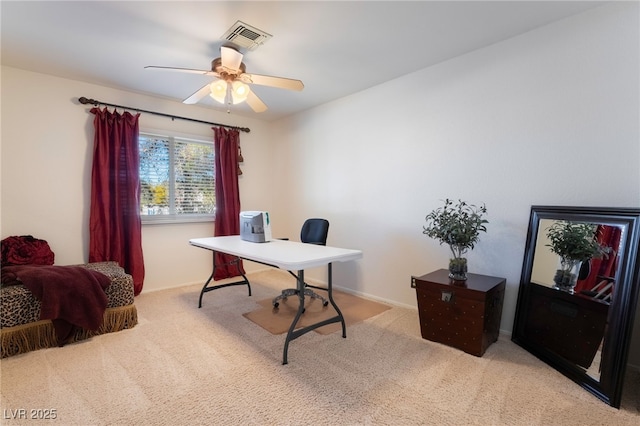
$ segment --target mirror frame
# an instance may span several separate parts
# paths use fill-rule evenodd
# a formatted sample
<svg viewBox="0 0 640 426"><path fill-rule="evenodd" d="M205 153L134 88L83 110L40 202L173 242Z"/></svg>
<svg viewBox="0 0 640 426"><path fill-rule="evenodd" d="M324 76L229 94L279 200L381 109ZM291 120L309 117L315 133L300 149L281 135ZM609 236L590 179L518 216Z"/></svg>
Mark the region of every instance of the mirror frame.
<svg viewBox="0 0 640 426"><path fill-rule="evenodd" d="M632 208L544 206L533 205L531 211L512 336L511 340L613 407L619 408L621 400L622 390L639 291L640 265L638 257L638 247L640 243L640 209ZM536 242L541 219L574 221L620 225L626 227L626 237L622 246L616 277L616 285L609 309L607 327L604 337L606 343L603 348L601 360L601 373L599 381L587 375L582 368L528 338L525 331L532 286L531 279Z"/></svg>

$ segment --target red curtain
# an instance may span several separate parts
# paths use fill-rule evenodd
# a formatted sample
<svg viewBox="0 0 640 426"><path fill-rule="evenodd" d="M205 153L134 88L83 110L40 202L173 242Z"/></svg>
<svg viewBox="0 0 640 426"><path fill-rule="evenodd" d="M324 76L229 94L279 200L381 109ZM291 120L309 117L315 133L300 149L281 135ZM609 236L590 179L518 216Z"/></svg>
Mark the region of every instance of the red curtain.
<svg viewBox="0 0 640 426"><path fill-rule="evenodd" d="M613 226L603 225L598 225L596 233L598 242L602 245L610 248L612 250L609 253L601 258L593 258L589 261L591 262L589 275L583 280L578 280L575 290L577 292L584 290L590 290L601 281L601 277L613 277L617 266L618 256L617 257L621 238L621 228Z"/></svg>
<svg viewBox="0 0 640 426"><path fill-rule="evenodd" d="M106 109L92 108L95 131L91 191L89 257L89 262L116 261L134 278L134 294L138 295L142 291L144 276L144 267L141 236L141 221L139 211L140 192L138 139L139 133L138 114L110 112Z"/></svg>
<svg viewBox="0 0 640 426"><path fill-rule="evenodd" d="M240 201L238 175L239 130L217 127L214 129L215 155L215 180L216 202L215 225L214 236L220 236L239 235L240 231L239 217L240 213ZM214 281L244 274L242 261L234 262L237 257L215 252L215 261L217 266L214 275Z"/></svg>

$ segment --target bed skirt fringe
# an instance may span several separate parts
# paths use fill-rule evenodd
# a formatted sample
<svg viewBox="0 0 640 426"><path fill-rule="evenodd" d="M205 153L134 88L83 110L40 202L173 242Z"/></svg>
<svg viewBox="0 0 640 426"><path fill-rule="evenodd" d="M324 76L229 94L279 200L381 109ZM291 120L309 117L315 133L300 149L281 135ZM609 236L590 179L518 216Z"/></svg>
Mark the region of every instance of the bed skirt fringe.
<svg viewBox="0 0 640 426"><path fill-rule="evenodd" d="M1 353L1 359L35 350L59 346L51 320L43 320L26 324L0 329ZM90 330L78 329L67 343L71 343L87 339L97 335L109 333L132 328L138 323L137 310L134 304L126 306L105 309L102 326L97 330Z"/></svg>

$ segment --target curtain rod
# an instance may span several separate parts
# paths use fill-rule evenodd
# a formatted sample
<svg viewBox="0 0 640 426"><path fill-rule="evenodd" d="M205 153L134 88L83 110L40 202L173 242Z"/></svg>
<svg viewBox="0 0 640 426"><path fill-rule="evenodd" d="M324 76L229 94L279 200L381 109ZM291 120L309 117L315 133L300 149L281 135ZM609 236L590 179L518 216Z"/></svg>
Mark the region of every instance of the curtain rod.
<svg viewBox="0 0 640 426"><path fill-rule="evenodd" d="M240 127L227 125L195 119L186 117L176 116L159 112L151 111L135 108L114 104L104 102L93 99L89 99L85 97L81 97L78 99L81 104L91 104L96 106L100 105L111 106L116 108L120 108L130 110L147 113L171 118L172 119L178 119L195 122L217 126L233 129L249 133L251 129L244 127Z"/></svg>

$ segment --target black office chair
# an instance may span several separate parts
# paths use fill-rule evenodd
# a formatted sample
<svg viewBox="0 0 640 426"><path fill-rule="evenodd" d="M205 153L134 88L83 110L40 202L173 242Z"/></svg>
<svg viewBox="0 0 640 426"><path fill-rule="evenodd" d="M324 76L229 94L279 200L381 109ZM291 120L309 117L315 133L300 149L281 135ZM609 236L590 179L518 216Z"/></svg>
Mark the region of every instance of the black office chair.
<svg viewBox="0 0 640 426"><path fill-rule="evenodd" d="M302 227L300 237L301 242L311 244L322 245L326 245L327 235L328 237L329 222L328 220L319 218L310 218L305 221ZM314 299L320 299L325 308L329 303L327 299L311 290L313 288L323 290L323 288L310 285L305 282L304 285L304 295ZM299 294L297 288L295 289L286 289L282 291L280 295L274 298L272 302L274 308L279 308L279 300L285 300L290 296ZM293 276L298 279L297 275L291 271L287 271Z"/></svg>

